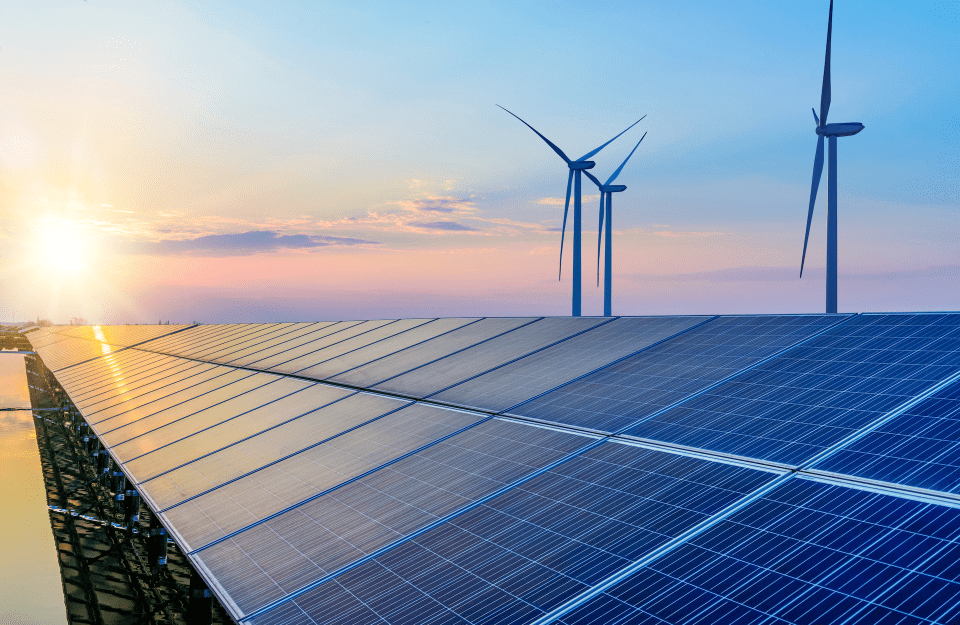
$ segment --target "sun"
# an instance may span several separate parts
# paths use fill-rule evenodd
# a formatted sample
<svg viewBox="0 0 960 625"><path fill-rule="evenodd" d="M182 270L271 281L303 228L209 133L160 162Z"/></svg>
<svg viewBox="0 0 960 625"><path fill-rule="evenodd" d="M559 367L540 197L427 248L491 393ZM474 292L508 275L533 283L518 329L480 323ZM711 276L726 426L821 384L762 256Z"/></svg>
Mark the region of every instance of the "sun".
<svg viewBox="0 0 960 625"><path fill-rule="evenodd" d="M58 273L75 273L84 268L88 260L88 249L84 242L82 234L74 229L55 224L50 224L40 233L41 243L39 247L42 262L52 270Z"/></svg>

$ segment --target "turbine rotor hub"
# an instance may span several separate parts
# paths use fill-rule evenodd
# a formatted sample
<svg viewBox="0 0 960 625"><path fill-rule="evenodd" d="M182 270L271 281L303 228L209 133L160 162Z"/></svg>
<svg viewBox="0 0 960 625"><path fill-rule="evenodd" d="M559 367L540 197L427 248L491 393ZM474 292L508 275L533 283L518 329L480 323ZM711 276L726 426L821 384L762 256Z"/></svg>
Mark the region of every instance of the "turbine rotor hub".
<svg viewBox="0 0 960 625"><path fill-rule="evenodd" d="M571 170L581 170L592 169L595 165L595 161L573 161L568 165Z"/></svg>
<svg viewBox="0 0 960 625"><path fill-rule="evenodd" d="M599 188L601 192L608 192L612 193L625 191L627 187L624 185L603 185Z"/></svg>

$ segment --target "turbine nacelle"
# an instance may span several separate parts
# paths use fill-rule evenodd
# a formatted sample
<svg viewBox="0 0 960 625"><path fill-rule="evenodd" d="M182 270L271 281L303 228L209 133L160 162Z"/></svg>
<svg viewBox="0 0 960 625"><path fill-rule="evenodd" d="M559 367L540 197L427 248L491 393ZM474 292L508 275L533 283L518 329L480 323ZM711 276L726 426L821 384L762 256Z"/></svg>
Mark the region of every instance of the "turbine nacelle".
<svg viewBox="0 0 960 625"><path fill-rule="evenodd" d="M865 127L862 123L855 122L853 123L834 123L823 126L817 126L815 134L828 137L842 137L855 135L862 131Z"/></svg>
<svg viewBox="0 0 960 625"><path fill-rule="evenodd" d="M626 185L600 185L598 189L602 192L607 193L621 192L626 190Z"/></svg>
<svg viewBox="0 0 960 625"><path fill-rule="evenodd" d="M596 166L594 161L572 161L568 163L569 170L584 170L591 169Z"/></svg>

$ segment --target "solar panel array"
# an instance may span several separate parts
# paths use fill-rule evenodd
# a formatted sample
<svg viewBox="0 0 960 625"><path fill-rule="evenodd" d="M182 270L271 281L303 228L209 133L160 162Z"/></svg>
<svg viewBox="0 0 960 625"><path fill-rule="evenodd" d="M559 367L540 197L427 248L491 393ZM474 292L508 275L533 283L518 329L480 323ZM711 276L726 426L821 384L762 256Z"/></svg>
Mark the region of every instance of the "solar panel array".
<svg viewBox="0 0 960 625"><path fill-rule="evenodd" d="M51 327L30 333L35 348L86 420L236 621L251 624L418 623L951 623L960 613L960 313L894 314L582 318L466 318L179 326Z"/></svg>

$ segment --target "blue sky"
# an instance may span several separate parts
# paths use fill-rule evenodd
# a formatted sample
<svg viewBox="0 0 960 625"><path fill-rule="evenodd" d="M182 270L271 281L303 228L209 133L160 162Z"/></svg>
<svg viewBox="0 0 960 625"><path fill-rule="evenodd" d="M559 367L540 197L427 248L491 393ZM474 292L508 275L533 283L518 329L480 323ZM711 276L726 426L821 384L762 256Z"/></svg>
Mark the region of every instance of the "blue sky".
<svg viewBox="0 0 960 625"><path fill-rule="evenodd" d="M796 281L815 142L810 108L819 102L828 2L420 3L137 3L76 0L28 3L0 8L0 164L1 316L81 316L102 321L197 320L458 314L568 314L569 283L555 280L565 167L539 139L493 104L505 105L575 156L598 146L644 113L648 118L596 157L599 177L607 177L645 130L650 133L618 180L629 188L616 199L615 314L730 312L811 312L821 310L825 204L818 204L806 278ZM960 282L960 2L900 2L836 0L831 121L861 121L867 130L839 143L841 310L956 309ZM585 276L595 273L596 198L585 200ZM57 283L56 295L16 280L25 271L44 271ZM586 279L585 313L598 313L601 293ZM52 245L83 262L42 261Z"/></svg>

